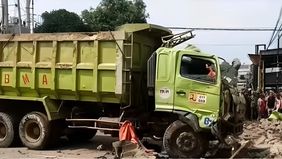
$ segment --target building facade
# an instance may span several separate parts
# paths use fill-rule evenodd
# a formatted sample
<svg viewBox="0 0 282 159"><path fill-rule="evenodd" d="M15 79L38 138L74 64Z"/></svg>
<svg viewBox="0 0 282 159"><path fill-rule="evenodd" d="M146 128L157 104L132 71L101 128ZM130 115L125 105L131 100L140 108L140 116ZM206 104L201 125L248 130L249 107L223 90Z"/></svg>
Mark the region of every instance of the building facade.
<svg viewBox="0 0 282 159"><path fill-rule="evenodd" d="M245 89L250 87L249 84L249 80L251 76L251 65L247 64L243 64L238 71L238 81L237 86L239 90Z"/></svg>

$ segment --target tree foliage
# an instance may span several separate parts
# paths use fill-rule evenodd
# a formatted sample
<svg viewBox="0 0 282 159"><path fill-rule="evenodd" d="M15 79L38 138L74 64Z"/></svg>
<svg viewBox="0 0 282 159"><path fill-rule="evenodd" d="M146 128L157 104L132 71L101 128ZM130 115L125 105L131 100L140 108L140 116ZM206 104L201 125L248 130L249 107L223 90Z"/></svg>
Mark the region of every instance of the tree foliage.
<svg viewBox="0 0 282 159"><path fill-rule="evenodd" d="M84 24L82 20L76 13L70 12L64 9L58 9L60 10L56 10L49 12L44 12L41 16L43 20L43 23L37 27L35 28L35 32L45 33L64 32L79 32L90 31L90 28L86 25Z"/></svg>
<svg viewBox="0 0 282 159"><path fill-rule="evenodd" d="M101 31L114 30L116 27L126 23L146 23L146 19L149 15L146 12L146 6L143 0L102 0L102 1L95 9L91 8L87 10L82 11L82 18L86 24L88 24L90 28L94 31Z"/></svg>

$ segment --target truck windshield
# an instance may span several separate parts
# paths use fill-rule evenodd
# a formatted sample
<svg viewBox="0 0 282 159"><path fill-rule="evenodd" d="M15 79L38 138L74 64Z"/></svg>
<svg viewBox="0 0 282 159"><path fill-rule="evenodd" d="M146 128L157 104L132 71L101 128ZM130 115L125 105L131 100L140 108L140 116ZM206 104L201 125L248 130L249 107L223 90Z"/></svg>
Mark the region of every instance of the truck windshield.
<svg viewBox="0 0 282 159"><path fill-rule="evenodd" d="M183 55L182 57L180 71L181 76L185 77L186 78L192 79L204 82L208 82L213 83L216 81L216 71L214 63L213 63L209 60L204 59L187 55Z"/></svg>

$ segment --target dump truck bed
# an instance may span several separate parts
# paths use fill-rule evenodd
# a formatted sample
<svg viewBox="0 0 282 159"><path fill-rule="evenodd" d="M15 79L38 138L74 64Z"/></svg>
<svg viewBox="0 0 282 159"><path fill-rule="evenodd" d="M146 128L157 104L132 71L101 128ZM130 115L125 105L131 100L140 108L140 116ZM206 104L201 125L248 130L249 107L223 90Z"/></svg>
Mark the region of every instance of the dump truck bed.
<svg viewBox="0 0 282 159"><path fill-rule="evenodd" d="M53 99L90 101L114 103L118 103L123 102L128 103L132 89L138 86L142 80L138 79L132 82L132 78L139 78L146 70L146 62L151 54L161 43L160 37L164 35L170 34L170 32L164 28L148 24L132 24L122 26L116 31L88 33L64 33L44 34L0 35L0 50L1 54L0 59L0 98L10 98L19 99L23 97L32 99L40 97L48 96Z"/></svg>

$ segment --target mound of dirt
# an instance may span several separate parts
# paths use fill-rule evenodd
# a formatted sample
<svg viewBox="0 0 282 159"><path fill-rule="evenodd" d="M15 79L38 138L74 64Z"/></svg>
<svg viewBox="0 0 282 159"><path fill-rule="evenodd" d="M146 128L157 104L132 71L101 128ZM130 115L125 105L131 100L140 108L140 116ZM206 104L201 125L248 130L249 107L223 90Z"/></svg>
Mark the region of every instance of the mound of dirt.
<svg viewBox="0 0 282 159"><path fill-rule="evenodd" d="M246 147L244 151L242 151L241 156L244 152L244 157L268 158L282 158L282 121L276 121L274 120L270 121L266 119L262 119L259 121L253 122L249 122L245 123L244 128L244 133L239 136L240 140L240 143L244 143L248 141L252 142L251 143L249 147Z"/></svg>

